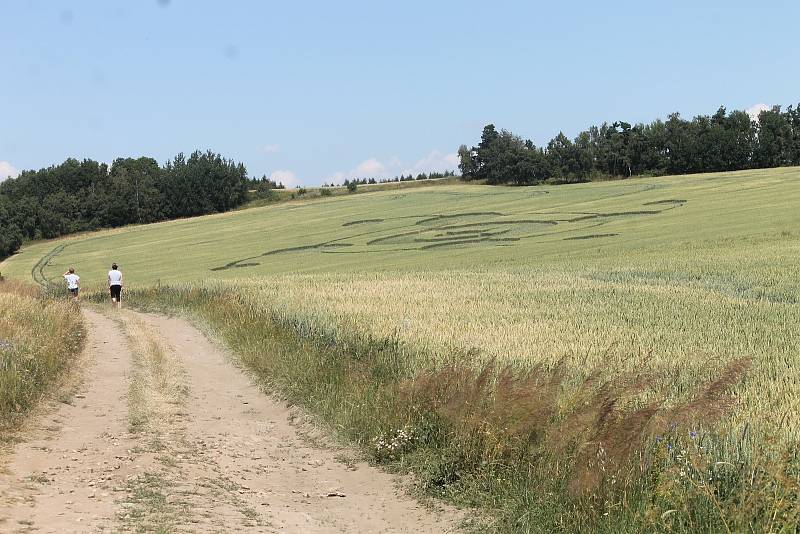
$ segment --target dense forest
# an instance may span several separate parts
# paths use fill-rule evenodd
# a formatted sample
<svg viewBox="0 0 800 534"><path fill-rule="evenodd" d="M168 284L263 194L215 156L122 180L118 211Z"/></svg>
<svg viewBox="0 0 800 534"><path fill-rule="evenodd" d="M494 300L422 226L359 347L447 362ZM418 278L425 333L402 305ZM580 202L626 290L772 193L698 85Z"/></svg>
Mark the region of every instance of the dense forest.
<svg viewBox="0 0 800 534"><path fill-rule="evenodd" d="M210 151L204 152L196 151L187 158L181 153L162 167L149 157L116 159L110 166L91 160L68 159L62 164L35 171L24 171L18 177L0 182L0 259L14 253L24 240L56 237L71 233L119 226L135 223L148 223L170 219L227 211L240 205L246 200L248 187L247 171L243 164L234 162Z"/></svg>
<svg viewBox="0 0 800 534"><path fill-rule="evenodd" d="M561 132L544 147L537 147L531 142L504 130L498 131L492 124L485 126L478 146L470 148L463 144L459 149L460 169L464 180L484 180L491 185L508 183L522 185L580 182L597 178L696 173L800 165L800 105L794 109L791 105L784 111L778 106L765 110L754 120L744 111L728 112L723 106L711 116L700 115L686 121L677 113L670 115L666 121L656 120L648 124L632 124L622 121L592 127L582 132L572 141Z"/></svg>

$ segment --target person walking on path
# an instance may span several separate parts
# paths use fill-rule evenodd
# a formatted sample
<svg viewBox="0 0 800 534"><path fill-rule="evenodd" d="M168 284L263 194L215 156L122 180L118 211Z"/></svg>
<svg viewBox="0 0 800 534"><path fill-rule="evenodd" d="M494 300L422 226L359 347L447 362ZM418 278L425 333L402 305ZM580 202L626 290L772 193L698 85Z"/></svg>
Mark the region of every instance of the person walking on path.
<svg viewBox="0 0 800 534"><path fill-rule="evenodd" d="M73 301L77 302L79 298L80 278L75 272L75 268L71 267L63 275L63 276L67 284L67 287L72 296Z"/></svg>
<svg viewBox="0 0 800 534"><path fill-rule="evenodd" d="M121 271L119 271L117 263L113 263L111 269L108 274L108 281L110 293L112 301L112 305L116 305L117 308L121 308L121 297L123 282L123 275Z"/></svg>

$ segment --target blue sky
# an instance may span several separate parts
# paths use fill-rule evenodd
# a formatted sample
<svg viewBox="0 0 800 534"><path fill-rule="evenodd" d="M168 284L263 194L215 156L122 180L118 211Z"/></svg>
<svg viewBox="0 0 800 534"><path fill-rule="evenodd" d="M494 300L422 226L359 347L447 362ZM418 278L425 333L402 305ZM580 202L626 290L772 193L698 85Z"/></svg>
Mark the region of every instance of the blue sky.
<svg viewBox="0 0 800 534"><path fill-rule="evenodd" d="M0 0L0 175L56 164L71 156L110 162L114 157L148 155L162 162L180 152L209 148L245 163L251 175L270 175L292 184L312 184L359 175L392 175L403 172L454 168L457 145L477 143L482 126L490 121L543 145L561 130L571 137L589 125L613 120L648 121L678 110L685 116L713 113L719 105L742 110L759 103L788 105L800 102L800 40L797 36L800 3L761 1L586 2L486 1L238 1L182 0L22 1Z"/></svg>

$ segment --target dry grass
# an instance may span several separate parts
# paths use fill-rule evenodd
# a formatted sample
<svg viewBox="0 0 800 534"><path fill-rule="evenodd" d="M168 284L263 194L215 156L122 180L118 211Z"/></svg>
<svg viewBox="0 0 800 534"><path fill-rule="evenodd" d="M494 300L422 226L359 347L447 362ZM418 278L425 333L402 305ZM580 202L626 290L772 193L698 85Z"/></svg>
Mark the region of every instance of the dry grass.
<svg viewBox="0 0 800 534"><path fill-rule="evenodd" d="M123 325L134 359L134 369L129 388L129 431L134 432L148 432L158 439L158 434L169 428L169 422L184 403L188 394L183 367L178 358L155 332L141 321L128 313L123 312L115 317Z"/></svg>
<svg viewBox="0 0 800 534"><path fill-rule="evenodd" d="M616 377L613 383L601 383L598 374L589 375L577 388L567 385L564 365L559 365L550 370L539 365L522 373L507 365L501 368L493 360L479 370L456 361L431 372L424 372L400 385L402 403L437 415L454 428L467 461L474 465L490 463L523 464L545 451L551 456L569 457L571 472L569 483L570 493L575 496L593 495L611 489L607 482L626 476L649 439L676 431L686 432L716 423L731 406L730 391L741 381L749 362L735 360L724 370L721 377L706 385L696 398L682 405L665 408L664 399L631 410L626 400L651 386L649 376ZM561 396L570 396L569 408L565 408Z"/></svg>
<svg viewBox="0 0 800 534"><path fill-rule="evenodd" d="M36 286L0 281L0 431L19 424L24 417L51 388L74 362L83 345L84 331L80 310L69 302L44 299Z"/></svg>
<svg viewBox="0 0 800 534"><path fill-rule="evenodd" d="M36 299L42 297L42 291L40 286L30 283L22 282L18 280L0 280L0 293L17 295L15 296L31 299Z"/></svg>

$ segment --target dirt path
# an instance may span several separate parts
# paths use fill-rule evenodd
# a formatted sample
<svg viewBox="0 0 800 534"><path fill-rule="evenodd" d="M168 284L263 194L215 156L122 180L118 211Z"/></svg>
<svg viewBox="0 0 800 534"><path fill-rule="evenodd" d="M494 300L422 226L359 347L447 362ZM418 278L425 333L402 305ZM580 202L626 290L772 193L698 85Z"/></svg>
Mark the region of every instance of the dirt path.
<svg viewBox="0 0 800 534"><path fill-rule="evenodd" d="M55 403L26 434L6 461L0 474L0 532L237 532L453 532L458 519L455 513L431 511L396 490L394 478L363 463L351 462L349 453L311 445L290 409L263 394L216 346L185 320L125 311L107 316L89 310L85 312L90 332L87 348L86 379L71 397Z"/></svg>

